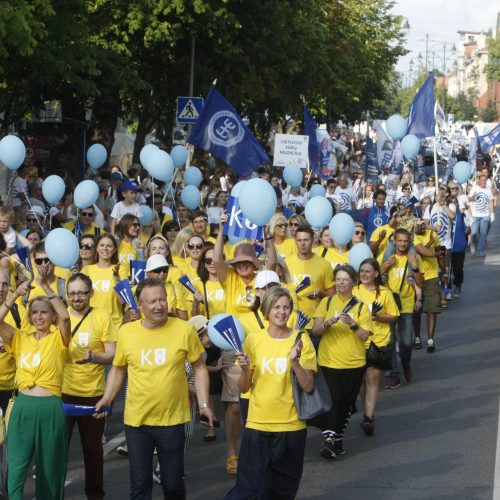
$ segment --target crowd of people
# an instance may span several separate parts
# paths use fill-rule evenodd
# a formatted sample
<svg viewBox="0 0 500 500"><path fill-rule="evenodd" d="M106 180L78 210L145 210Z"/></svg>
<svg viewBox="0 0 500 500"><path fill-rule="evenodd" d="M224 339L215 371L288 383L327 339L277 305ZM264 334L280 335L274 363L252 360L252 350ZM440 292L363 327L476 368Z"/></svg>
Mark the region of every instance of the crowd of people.
<svg viewBox="0 0 500 500"><path fill-rule="evenodd" d="M90 172L99 187L99 199L88 208L74 208L72 179L63 171L67 189L60 202L50 207L40 194L43 181L34 168L22 165L12 186L12 203L0 208L0 406L7 420L8 494L12 500L22 499L25 479L34 456L36 467L36 498L58 499L64 496L68 444L75 425L79 428L85 469L85 493L90 500L104 498L103 440L105 421L122 387L126 386L124 420L126 445L119 448L129 459L131 499L151 498L154 479L161 484L166 499L185 499L184 457L198 412L206 429L205 442L215 442L220 418L223 422L226 442L225 471L237 479L226 499L295 498L300 483L308 423L321 429L323 440L318 453L328 461L347 453L343 441L353 411L363 409L362 432L373 435L380 386L392 390L413 381L412 351L424 347L429 354L438 350L438 315L463 293L465 257L485 257L489 227L494 220L497 195L491 164L481 164L467 185L430 176L417 183L410 168L399 176L384 172L375 183L363 180L363 158L354 153L360 145L346 141L349 152L334 174L326 178L308 172L301 187L287 186L279 169L261 167L253 174L271 183L277 195L277 211L265 227L262 240L231 242L224 233L227 199L239 177L212 158L202 157L197 163L204 175L201 207L191 211L180 201L181 176L168 186L149 177L139 168L130 168L126 174L117 167ZM303 213L313 184L323 184L334 211L350 213L356 222L351 242L341 245L333 240L328 227L312 228ZM71 270L55 266L47 255L44 241L49 231L60 226L73 232L79 239L80 258ZM209 341L208 320L224 311L240 320L246 337L241 351L221 349ZM311 394L320 375L324 380L332 402L330 410L305 423L298 417L291 374L301 390ZM132 280L131 261L145 261L145 271L133 289L138 309L130 308L113 288L123 280ZM363 260L356 270L349 262L350 248L358 243L367 242L374 257ZM92 407L92 414L63 416L62 403ZM28 246L31 265L26 267L15 251ZM142 223L141 204L153 210L152 222ZM217 401L222 402L222 415L216 415Z"/></svg>

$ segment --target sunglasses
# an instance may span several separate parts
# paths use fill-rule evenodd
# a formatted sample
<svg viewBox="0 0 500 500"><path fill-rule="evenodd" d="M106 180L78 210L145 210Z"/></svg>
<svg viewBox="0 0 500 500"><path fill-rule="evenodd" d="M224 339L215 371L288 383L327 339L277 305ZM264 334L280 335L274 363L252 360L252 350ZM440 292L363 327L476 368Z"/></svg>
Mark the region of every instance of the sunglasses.
<svg viewBox="0 0 500 500"><path fill-rule="evenodd" d="M83 291L71 292L67 293L67 296L70 298L76 298L74 297L82 298L86 296L86 295L90 293L90 290L85 290L87 291Z"/></svg>
<svg viewBox="0 0 500 500"><path fill-rule="evenodd" d="M193 250L195 249L199 250L203 249L204 245L204 244L201 243L197 244L188 243L187 246L187 247L189 250Z"/></svg>
<svg viewBox="0 0 500 500"><path fill-rule="evenodd" d="M205 264L210 265L213 263L213 259L211 258L206 258L205 260Z"/></svg>
<svg viewBox="0 0 500 500"><path fill-rule="evenodd" d="M50 264L51 262L49 258L47 257L45 258L36 258L34 259L36 264L39 265L46 264Z"/></svg>
<svg viewBox="0 0 500 500"><path fill-rule="evenodd" d="M131 226L128 227L138 227L136 228L140 227L140 223L136 222L133 223L129 225Z"/></svg>
<svg viewBox="0 0 500 500"><path fill-rule="evenodd" d="M454 191L458 191L458 187L452 187L451 190Z"/></svg>
<svg viewBox="0 0 500 500"><path fill-rule="evenodd" d="M94 247L94 245L90 244L86 244L80 243L79 248L82 250L92 250Z"/></svg>
<svg viewBox="0 0 500 500"><path fill-rule="evenodd" d="M296 222L292 222L291 224L290 222L290 226L294 227L298 227L300 224Z"/></svg>
<svg viewBox="0 0 500 500"><path fill-rule="evenodd" d="M435 180L433 179L429 179L428 182L431 183L435 183Z"/></svg>
<svg viewBox="0 0 500 500"><path fill-rule="evenodd" d="M279 223L281 224L276 224L276 227L283 228L281 229L288 227L288 223Z"/></svg>
<svg viewBox="0 0 500 500"><path fill-rule="evenodd" d="M168 267L162 267L155 269L150 271L150 272L160 274L160 273L164 273L167 274L169 269Z"/></svg>
<svg viewBox="0 0 500 500"><path fill-rule="evenodd" d="M94 213L92 212L80 212L80 216L85 217L93 217L94 215Z"/></svg>
<svg viewBox="0 0 500 500"><path fill-rule="evenodd" d="M357 230L355 231L355 235L362 235L364 236L366 234L365 231Z"/></svg>
<svg viewBox="0 0 500 500"><path fill-rule="evenodd" d="M27 218L27 222L30 223L34 223L38 222L38 219L36 218Z"/></svg>
<svg viewBox="0 0 500 500"><path fill-rule="evenodd" d="M165 231L170 232L177 232L180 230L177 228L169 228Z"/></svg>

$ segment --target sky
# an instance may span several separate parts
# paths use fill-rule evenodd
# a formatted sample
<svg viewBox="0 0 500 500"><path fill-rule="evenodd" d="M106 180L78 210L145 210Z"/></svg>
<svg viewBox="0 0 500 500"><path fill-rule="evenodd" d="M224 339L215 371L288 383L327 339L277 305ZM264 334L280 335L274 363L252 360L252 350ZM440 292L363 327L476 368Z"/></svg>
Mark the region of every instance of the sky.
<svg viewBox="0 0 500 500"><path fill-rule="evenodd" d="M497 13L500 12L500 2L496 0L396 0L393 12L407 18L411 27L407 38L406 49L412 51L400 59L397 65L398 71L408 74L409 70L409 62L413 57L414 63L414 73L418 63L417 58L420 51L425 61L425 38L428 33L431 40L451 42L456 44L459 39L458 30L479 31L486 31L496 26ZM443 44L429 42L429 49L443 54ZM449 69L454 60L450 53L452 44L449 48L446 58L446 65ZM435 59L435 67L442 68L442 59L441 55Z"/></svg>

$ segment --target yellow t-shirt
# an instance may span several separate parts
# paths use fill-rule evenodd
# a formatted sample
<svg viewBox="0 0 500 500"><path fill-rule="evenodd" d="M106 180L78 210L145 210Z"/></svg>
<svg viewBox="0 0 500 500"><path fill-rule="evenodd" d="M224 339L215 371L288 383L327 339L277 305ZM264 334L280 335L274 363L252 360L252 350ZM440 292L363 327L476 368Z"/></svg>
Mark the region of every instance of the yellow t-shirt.
<svg viewBox="0 0 500 500"><path fill-rule="evenodd" d="M26 332L16 328L14 334L12 345L5 344L6 350L14 355L17 367L16 376L16 385L20 391L37 385L46 389L56 396L61 396L61 389L63 381L64 366L68 353L68 348L64 346L60 331L57 327L40 340L36 339L33 331Z"/></svg>
<svg viewBox="0 0 500 500"><path fill-rule="evenodd" d="M382 231L386 230L386 235L380 243L376 256L383 255L390 239L396 230L387 224L384 225L377 227L373 232L370 238L370 242L375 242L379 240L379 236Z"/></svg>
<svg viewBox="0 0 500 500"><path fill-rule="evenodd" d="M124 417L124 424L136 427L144 425L159 426L171 426L191 421L187 379L185 373L185 361L193 363L202 356L204 349L193 327L185 321L169 317L167 324L162 328L150 330L143 327L140 320L123 325L119 330L114 365L128 368L128 389Z"/></svg>
<svg viewBox="0 0 500 500"><path fill-rule="evenodd" d="M96 264L91 264L83 267L81 272L87 275L92 281L94 293L90 301L91 307L104 310L111 314L116 329L119 328L123 320L123 309L117 294L114 289L115 283L113 272L113 266L106 268L101 268Z"/></svg>
<svg viewBox="0 0 500 500"><path fill-rule="evenodd" d="M395 254L395 263L387 270L387 287L394 293L399 293L402 306L400 313L414 313L415 297L415 293L414 286L408 283L407 279L409 272L409 266L405 274L405 268L407 261L406 255L400 255ZM421 256L417 256L418 260L419 270L421 270L422 266ZM405 275L404 284L402 281L404 274Z"/></svg>
<svg viewBox="0 0 500 500"><path fill-rule="evenodd" d="M333 275L332 269L328 262L323 258L317 255L313 255L312 259L304 260L299 259L298 255L294 255L288 258L287 263L292 279L293 287L297 287L306 276L310 276L311 284L297 294L298 300L298 309L308 316L312 318L315 310L318 306L320 302L320 298L308 298L308 295L312 294L314 290L318 288L323 291L334 286Z"/></svg>
<svg viewBox="0 0 500 500"><path fill-rule="evenodd" d="M32 283L32 288L29 292L28 299L26 303L33 299L37 297L46 297L47 295L40 285L37 284L35 279ZM51 290L57 295L59 295L58 290L59 286L58 283L61 278L55 277L54 281L50 285Z"/></svg>
<svg viewBox="0 0 500 500"><path fill-rule="evenodd" d="M0 391L4 391L13 390L16 385L15 381L16 367L16 362L14 356L10 353L6 351L3 340L0 337ZM32 327L27 320L26 308L21 304L16 303L19 312L20 326L21 330L26 331ZM8 324L14 328L18 328L10 310L4 321L7 325Z"/></svg>
<svg viewBox="0 0 500 500"><path fill-rule="evenodd" d="M119 271L120 279L128 279L130 272L130 260L137 260L137 253L135 248L132 242L127 242L122 240L118 247L118 257L120 265Z"/></svg>
<svg viewBox="0 0 500 500"><path fill-rule="evenodd" d="M297 431L306 428L306 423L299 419L294 402L292 388L291 375L292 365L289 359L289 355L297 336L295 332L287 339L274 339L266 332L248 335L244 345L244 351L250 358L250 368L254 370L252 381L248 416L246 427L262 431L277 432ZM300 365L305 369L316 371L317 365L315 351L308 335L302 335L303 347L300 359Z"/></svg>
<svg viewBox="0 0 500 500"><path fill-rule="evenodd" d="M238 317L242 314L249 312L255 300L254 285L255 277L247 286L234 269L228 268L226 279L222 285L224 289L226 300L225 309L227 313Z"/></svg>
<svg viewBox="0 0 500 500"><path fill-rule="evenodd" d="M184 311L186 311L186 304L183 295L178 296L172 283L168 282L164 282L164 287L166 292L167 300L167 308L169 315L175 316L177 312L177 309ZM135 298L136 294L137 285L132 287L132 292ZM141 312L140 314L140 318L144 318Z"/></svg>
<svg viewBox="0 0 500 500"><path fill-rule="evenodd" d="M349 369L362 367L366 365L366 352L364 344L348 325L338 321L322 334L318 352L318 363L322 366L339 369ZM329 308L328 303L329 297L323 298L319 306L314 314L314 318L318 318L330 319L331 317L340 315L350 299L345 299L336 293L330 302ZM368 331L373 332L371 317L369 308L360 301L348 312L360 327Z"/></svg>
<svg viewBox="0 0 500 500"><path fill-rule="evenodd" d="M297 253L297 247L294 238L286 238L283 243L279 245L275 243L274 244L277 254L286 260L289 257Z"/></svg>
<svg viewBox="0 0 500 500"><path fill-rule="evenodd" d="M361 300L366 305L370 312L372 311L372 305L375 300L377 302L384 307L378 314L385 314L397 317L399 316L399 311L395 302L391 291L385 287L380 287L378 297L376 291L377 290L367 290L362 284L357 286L353 289L353 294ZM365 343L365 347L368 349L372 340L378 347L386 346L390 341L391 332L389 323L383 323L372 319L373 333Z"/></svg>
<svg viewBox="0 0 500 500"><path fill-rule="evenodd" d="M337 248L333 247L332 248L328 248L326 253L323 258L329 262L333 270L339 265L345 264L349 264L349 257L348 259L349 251L340 252ZM317 254L322 256L322 252Z"/></svg>
<svg viewBox="0 0 500 500"><path fill-rule="evenodd" d="M101 354L105 352L103 343L114 343L117 339L117 333L111 316L105 310L92 309L73 336L69 346L69 354L64 372L64 379L62 389L62 393L83 397L92 397L104 394L105 384L105 373L104 366L94 363L76 364L75 361L84 358L86 349L91 349L93 354ZM72 332L82 318L74 316L69 308Z"/></svg>
<svg viewBox="0 0 500 500"><path fill-rule="evenodd" d="M219 281L212 281L208 280L205 284L206 294L205 298L203 283L200 279L193 283L195 288L203 297L204 301L208 301L209 318L211 318L216 315L225 312L225 297L224 288ZM201 304L201 312L199 313L208 317L207 312L206 304Z"/></svg>
<svg viewBox="0 0 500 500"><path fill-rule="evenodd" d="M438 259L435 257L430 257L420 256L421 260L421 264L419 264L419 269L423 275L426 281L431 279L438 278L439 274L439 268ZM441 245L438 235L433 231L429 229L426 229L425 233L421 235L414 234L414 246L416 247L420 244L425 245L431 242L429 250L433 250Z"/></svg>
<svg viewBox="0 0 500 500"><path fill-rule="evenodd" d="M100 235L103 230L98 226L94 223L92 223L88 229L86 229L82 232L82 236L87 235L96 235L96 236ZM75 220L72 220L66 223L65 223L63 227L69 231L73 231L75 227Z"/></svg>

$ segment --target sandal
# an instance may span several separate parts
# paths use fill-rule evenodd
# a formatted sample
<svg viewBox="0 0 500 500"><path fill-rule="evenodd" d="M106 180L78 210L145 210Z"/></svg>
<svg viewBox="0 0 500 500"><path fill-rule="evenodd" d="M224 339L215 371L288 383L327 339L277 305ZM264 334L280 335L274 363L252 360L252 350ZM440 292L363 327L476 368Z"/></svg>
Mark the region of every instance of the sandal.
<svg viewBox="0 0 500 500"><path fill-rule="evenodd" d="M203 435L203 441L206 442L212 442L216 440L217 438L216 432L214 428L210 428L208 432L204 437ZM213 433L210 433L211 432Z"/></svg>
<svg viewBox="0 0 500 500"><path fill-rule="evenodd" d="M238 456L234 455L229 455L226 459L226 470L227 474L232 475L237 475L238 465Z"/></svg>

